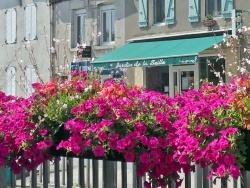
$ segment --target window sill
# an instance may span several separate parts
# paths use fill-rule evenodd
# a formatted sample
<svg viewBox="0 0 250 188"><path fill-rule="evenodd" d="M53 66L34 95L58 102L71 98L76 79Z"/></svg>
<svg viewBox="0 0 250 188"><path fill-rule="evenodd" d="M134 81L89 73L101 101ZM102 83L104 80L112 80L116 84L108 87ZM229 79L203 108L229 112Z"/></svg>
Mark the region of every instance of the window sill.
<svg viewBox="0 0 250 188"><path fill-rule="evenodd" d="M163 22L161 23L156 23L152 26L165 26L167 24Z"/></svg>
<svg viewBox="0 0 250 188"><path fill-rule="evenodd" d="M101 46L93 46L94 49L97 50L112 49L116 48L115 47L115 45L105 45Z"/></svg>

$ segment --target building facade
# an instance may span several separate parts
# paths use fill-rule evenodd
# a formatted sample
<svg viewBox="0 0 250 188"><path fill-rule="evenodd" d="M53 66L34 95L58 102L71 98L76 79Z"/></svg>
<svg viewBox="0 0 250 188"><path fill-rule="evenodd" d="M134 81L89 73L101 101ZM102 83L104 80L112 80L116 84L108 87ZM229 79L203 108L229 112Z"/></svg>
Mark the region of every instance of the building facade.
<svg viewBox="0 0 250 188"><path fill-rule="evenodd" d="M30 96L33 90L31 85L35 82L45 82L49 80L51 76L50 69L50 55L49 50L50 46L50 10L46 1L47 0L12 0L10 1L0 0L0 13L1 17L0 21L1 31L0 44L1 68L1 90L9 95Z"/></svg>
<svg viewBox="0 0 250 188"><path fill-rule="evenodd" d="M201 79L216 82L220 81L211 70L208 62L214 64L216 71L223 73L223 67L235 59L228 54L228 59L218 58L218 50L214 49L214 44L219 44L223 39L223 33L232 33L232 9L243 10L243 24L247 26L250 20L248 12L250 4L243 0L191 0L187 1L165 0L45 0L13 0L9 2L2 0L0 5L2 17L0 24L2 29L1 46L3 81L2 86L4 91L8 93L28 96L32 90L29 84L42 78L46 81L56 76L68 76L71 70L76 67L82 70L90 70L89 67L111 70L118 68L124 70L129 83L146 86L146 88L166 93L172 96L177 92L191 88L199 88ZM203 21L212 16L213 22ZM222 75L222 79L226 80L226 75ZM33 50L28 51L29 47Z"/></svg>

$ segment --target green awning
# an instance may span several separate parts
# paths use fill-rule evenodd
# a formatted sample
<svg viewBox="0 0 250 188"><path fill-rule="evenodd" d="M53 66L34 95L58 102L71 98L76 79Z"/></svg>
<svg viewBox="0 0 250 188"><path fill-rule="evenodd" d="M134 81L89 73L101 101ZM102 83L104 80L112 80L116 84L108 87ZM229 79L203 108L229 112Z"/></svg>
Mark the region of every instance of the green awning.
<svg viewBox="0 0 250 188"><path fill-rule="evenodd" d="M179 39L159 41L135 42L128 43L123 46L116 49L108 53L97 59L92 62L93 67L108 69L121 68L135 67L148 66L161 66L173 64L179 64L198 63L198 54L203 51L222 41L224 36L207 36L209 37L204 37L183 39Z"/></svg>

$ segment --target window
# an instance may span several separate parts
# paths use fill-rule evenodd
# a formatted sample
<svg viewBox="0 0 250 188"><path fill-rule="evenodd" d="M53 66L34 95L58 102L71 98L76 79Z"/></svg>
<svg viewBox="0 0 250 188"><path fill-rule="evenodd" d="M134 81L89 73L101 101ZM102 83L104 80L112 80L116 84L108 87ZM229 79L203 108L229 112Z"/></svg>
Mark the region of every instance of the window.
<svg viewBox="0 0 250 188"><path fill-rule="evenodd" d="M31 5L26 5L25 8L25 40L35 40L36 38L36 18L37 20L36 15L36 5L34 4L29 4Z"/></svg>
<svg viewBox="0 0 250 188"><path fill-rule="evenodd" d="M74 42L74 46L77 46L77 44L81 44L86 43L86 10L79 10L75 11L75 17L74 21L75 23L74 32L75 30L74 35L75 37Z"/></svg>
<svg viewBox="0 0 250 188"><path fill-rule="evenodd" d="M7 76L6 81L7 79L6 86L6 93L7 95L11 95L15 96L16 92L16 75L15 75L16 73L16 69L13 67L8 67L6 71L6 78Z"/></svg>
<svg viewBox="0 0 250 188"><path fill-rule="evenodd" d="M108 5L109 6L105 6L101 7L101 40L102 44L109 44L115 41L115 13L114 6Z"/></svg>
<svg viewBox="0 0 250 188"><path fill-rule="evenodd" d="M6 43L8 44L17 42L16 41L16 13L15 9L8 9L10 10L6 10L5 15L6 13Z"/></svg>
<svg viewBox="0 0 250 188"><path fill-rule="evenodd" d="M25 75L26 83L25 87L26 86L25 90L26 92L26 96L30 96L34 91L33 86L32 88L32 84L36 82L36 76L37 78L35 67L33 65L29 65L25 67Z"/></svg>
<svg viewBox="0 0 250 188"><path fill-rule="evenodd" d="M165 22L165 0L155 0L154 3L154 9L155 23L161 23Z"/></svg>
<svg viewBox="0 0 250 188"><path fill-rule="evenodd" d="M210 14L211 15L214 17L215 17L221 16L221 0L206 0L206 15Z"/></svg>

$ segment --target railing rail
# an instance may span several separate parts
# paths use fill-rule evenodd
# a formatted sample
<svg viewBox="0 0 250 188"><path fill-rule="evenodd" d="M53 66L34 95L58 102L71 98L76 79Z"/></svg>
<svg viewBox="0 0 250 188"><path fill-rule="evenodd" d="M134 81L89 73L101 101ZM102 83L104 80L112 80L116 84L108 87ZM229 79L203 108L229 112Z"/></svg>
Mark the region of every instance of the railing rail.
<svg viewBox="0 0 250 188"><path fill-rule="evenodd" d="M143 188L143 182L147 177L140 178L136 176L136 167L131 163L96 160L72 158L63 158L59 161L55 161L53 164L48 161L42 165L28 173L25 169L22 169L21 175L15 175L11 173L10 177L6 177L10 174L6 173L6 168L0 168L0 181L1 183L0 188L5 188L9 187L13 188L17 187L26 188L26 187L37 188L43 187L44 188L117 188ZM184 175L181 176L184 178L181 188L250 188L250 172L244 171L241 172L241 176L238 180L230 179L230 181L218 180L215 186L211 180L207 178L209 168L202 169L196 166L196 172ZM175 188L175 183L173 182L166 186L166 188ZM152 188L156 188L156 185L152 185ZM9 182L6 180L10 179Z"/></svg>

